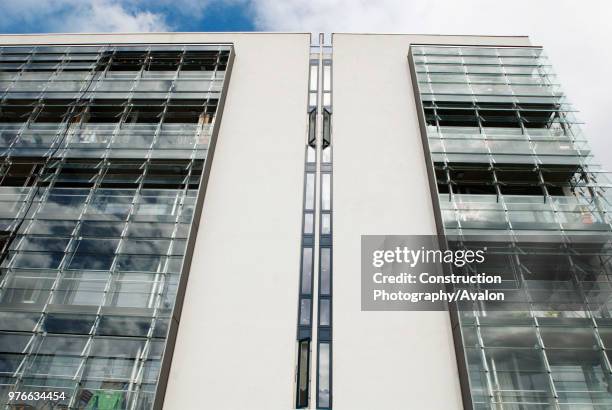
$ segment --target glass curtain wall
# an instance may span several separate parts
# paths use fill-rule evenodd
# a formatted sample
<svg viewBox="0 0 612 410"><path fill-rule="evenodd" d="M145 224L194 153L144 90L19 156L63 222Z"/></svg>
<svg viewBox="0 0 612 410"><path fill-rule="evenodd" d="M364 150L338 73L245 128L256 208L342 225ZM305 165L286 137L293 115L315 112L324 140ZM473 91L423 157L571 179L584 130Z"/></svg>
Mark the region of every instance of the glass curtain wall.
<svg viewBox="0 0 612 410"><path fill-rule="evenodd" d="M6 405L10 391L60 392L58 399L44 402L49 408L151 409L188 242L207 153L232 48L228 45L207 45L119 46L95 46L0 47L0 347L0 405ZM15 399L9 402L16 407L41 406L43 402Z"/></svg>
<svg viewBox="0 0 612 410"><path fill-rule="evenodd" d="M547 58L541 48L424 46L412 46L409 58L416 84L432 177L440 219L446 237L469 241L470 235L504 235L512 240L502 245L489 241L487 274L500 274L504 282L496 287L513 296L511 307L502 311L480 303L459 306L458 325L472 404L475 409L532 410L539 409L612 409L612 382L610 362L612 345L612 321L608 301L610 297L610 176L595 163L572 107L561 90ZM557 246L582 236L590 238L588 255L564 251ZM559 302L572 302L572 308L559 308ZM550 294L560 298L553 302Z"/></svg>

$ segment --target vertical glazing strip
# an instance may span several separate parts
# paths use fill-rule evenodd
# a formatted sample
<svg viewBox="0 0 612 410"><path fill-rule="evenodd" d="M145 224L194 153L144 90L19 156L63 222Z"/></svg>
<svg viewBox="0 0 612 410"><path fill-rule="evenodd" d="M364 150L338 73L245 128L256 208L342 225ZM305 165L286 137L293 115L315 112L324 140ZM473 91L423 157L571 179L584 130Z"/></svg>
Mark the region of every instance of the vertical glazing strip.
<svg viewBox="0 0 612 410"><path fill-rule="evenodd" d="M301 251L297 329L297 354L295 404L295 408L305 408L309 407L311 352L313 304L314 265L315 261L315 247L316 179L317 109L317 94L319 78L319 69L318 60L311 56L309 67L308 120L308 126L305 150L304 181L303 196L303 217L301 233Z"/></svg>
<svg viewBox="0 0 612 410"><path fill-rule="evenodd" d="M332 212L333 208L332 199L333 186L332 169L332 47L321 42L322 58L322 95L321 118L322 128L321 132L320 181L321 190L319 208L319 262L317 318L317 409L332 409L332 346L333 304L332 300L333 290L333 276L332 221Z"/></svg>
<svg viewBox="0 0 612 410"><path fill-rule="evenodd" d="M310 390L311 382L315 395L316 408L331 409L331 380L332 270L332 224L331 217L332 209L331 100L331 46L325 45L324 36L320 35L318 45L312 46L309 72L308 123L306 154L301 255L300 290L298 309L296 385L296 408L305 408L310 406ZM314 380L310 380L311 371L315 375ZM317 359L311 361L311 355Z"/></svg>

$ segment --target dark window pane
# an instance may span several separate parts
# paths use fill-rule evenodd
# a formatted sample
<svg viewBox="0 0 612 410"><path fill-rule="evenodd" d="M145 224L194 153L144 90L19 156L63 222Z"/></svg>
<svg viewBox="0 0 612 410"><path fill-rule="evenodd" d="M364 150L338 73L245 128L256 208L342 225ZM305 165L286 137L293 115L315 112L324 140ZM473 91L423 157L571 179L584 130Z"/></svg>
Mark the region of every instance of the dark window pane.
<svg viewBox="0 0 612 410"><path fill-rule="evenodd" d="M87 253L78 253L73 256L68 269L75 270L109 270L112 264L113 260L113 255L98 255Z"/></svg>
<svg viewBox="0 0 612 410"><path fill-rule="evenodd" d="M300 300L300 325L309 325L310 323L311 309L311 300L305 298Z"/></svg>
<svg viewBox="0 0 612 410"><path fill-rule="evenodd" d="M322 295L330 295L331 271L331 248L321 248L320 253L320 259L321 257L320 266L320 291Z"/></svg>
<svg viewBox="0 0 612 410"><path fill-rule="evenodd" d="M4 312L0 312L0 328L4 330L27 331L32 331L35 327L41 315L38 313L5 312Z"/></svg>
<svg viewBox="0 0 612 410"><path fill-rule="evenodd" d="M36 220L29 226L28 233L33 234L51 235L64 236L69 236L73 231L77 221L54 221L40 220ZM25 223L24 226L28 226Z"/></svg>
<svg viewBox="0 0 612 410"><path fill-rule="evenodd" d="M302 258L302 277L301 292L306 295L311 294L312 280L312 248L304 248Z"/></svg>
<svg viewBox="0 0 612 410"><path fill-rule="evenodd" d="M114 254L120 241L117 239L82 239L78 244L76 251L78 253Z"/></svg>
<svg viewBox="0 0 612 410"><path fill-rule="evenodd" d="M298 361L297 389L296 406L298 408L304 408L308 406L308 401L309 391L308 387L309 383L309 361L310 349L308 340L299 341L298 354L299 354Z"/></svg>
<svg viewBox="0 0 612 410"><path fill-rule="evenodd" d="M109 316L102 316L98 328L97 333L101 335L114 336L146 336L151 324L151 318L135 317Z"/></svg>
<svg viewBox="0 0 612 410"><path fill-rule="evenodd" d="M330 317L330 300L328 299L321 299L319 303L319 325L322 326L329 326L331 322Z"/></svg>
<svg viewBox="0 0 612 410"><path fill-rule="evenodd" d="M120 237L124 226L124 223L111 222L107 221L102 222L88 221L84 221L81 226L81 235L84 236L107 237Z"/></svg>
<svg viewBox="0 0 612 410"><path fill-rule="evenodd" d="M120 255L117 260L117 270L121 271L136 272L158 272L163 266L162 262L163 258L158 256L148 257L142 256L124 255Z"/></svg>
<svg viewBox="0 0 612 410"><path fill-rule="evenodd" d="M81 334L88 334L93 326L95 319L95 315L85 315L63 314L56 314L50 313L47 317L44 324L45 331L52 333Z"/></svg>
<svg viewBox="0 0 612 410"><path fill-rule="evenodd" d="M57 269L64 255L63 253L53 253L30 252L26 253L22 253L16 256L14 261L13 266L19 268L28 268L51 269Z"/></svg>
<svg viewBox="0 0 612 410"><path fill-rule="evenodd" d="M32 336L31 334L22 334L0 333L0 352L7 353L19 353L23 352L28 342Z"/></svg>

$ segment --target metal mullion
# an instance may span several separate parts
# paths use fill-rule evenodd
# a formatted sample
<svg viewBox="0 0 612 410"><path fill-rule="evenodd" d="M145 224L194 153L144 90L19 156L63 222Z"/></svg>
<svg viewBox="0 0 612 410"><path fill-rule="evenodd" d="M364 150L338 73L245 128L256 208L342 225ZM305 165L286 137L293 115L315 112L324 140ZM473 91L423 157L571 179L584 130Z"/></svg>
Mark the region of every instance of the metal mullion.
<svg viewBox="0 0 612 410"><path fill-rule="evenodd" d="M41 91L41 94L44 94L51 83L54 82L55 78L63 71L63 68L66 62L68 57L68 53L64 51L62 58L59 63L58 66L46 82L46 84Z"/></svg>
<svg viewBox="0 0 612 410"><path fill-rule="evenodd" d="M187 182L183 190L178 207L170 240L170 244L166 253L166 258L162 271L155 274L161 276L161 280L155 282L157 287L156 294L156 301L154 306L149 329L146 338L145 346L139 359L140 363L139 370L135 381L136 387L131 407L132 410L136 410L138 396L139 396L142 383L143 372L151 349L153 334L158 321L159 307L161 303L162 297L167 280L168 274L168 266L176 240L176 236L185 201L189 187L189 183L193 168L193 159L191 159L187 176ZM185 254L183 255L183 263L184 263Z"/></svg>
<svg viewBox="0 0 612 410"><path fill-rule="evenodd" d="M497 202L501 204L504 213L504 217L510 231L513 232L513 227L509 215L508 207L506 203L503 195L500 188L500 183L497 177L495 169L496 169L496 165L495 160L492 155L489 155L489 165L493 178L493 182L495 189L497 197ZM509 86L509 81L508 81L505 68L500 56L496 51L496 56L498 60L507 85ZM477 118L479 126L480 131L484 134L484 128L480 114L479 114L477 105L475 103L475 108L477 112ZM511 91L513 89L510 87Z"/></svg>
<svg viewBox="0 0 612 410"><path fill-rule="evenodd" d="M135 199L138 195L135 193L132 200L130 211L124 222L124 227L116 249L112 264L108 271L108 277L103 292L103 296L101 301L97 308L96 318L90 331L88 341L85 347L83 357L76 374L81 376L75 376L77 383L74 391L69 403L69 407L73 407L81 385L82 372L89 357L89 351L99 324L102 313L102 308L105 304L107 300L108 291L113 278L113 274L116 266L117 254L121 247L122 241L125 235L130 218L129 218ZM91 189L83 211L79 218L79 222L82 222L82 217L88 207L91 198L97 190L104 176L105 175L101 175L95 185ZM106 173L109 169L107 159L102 159L103 164L99 171ZM76 227L80 229L80 224Z"/></svg>
<svg viewBox="0 0 612 410"><path fill-rule="evenodd" d="M77 235L80 231L84 215L86 212L96 189L104 175L102 173L106 170L103 166L99 168L96 181L94 182L94 186L90 189L76 223L69 242L67 249L70 249L77 240ZM80 385L80 374L87 358L86 353L91 343L93 333L93 326L90 330L88 340L81 355L82 357L81 361L73 378L76 383L69 403L73 403L73 398L76 398ZM55 285L48 300L52 300L53 292L56 287ZM56 283L59 284L59 277ZM58 167L58 171L62 168ZM67 253L63 258L66 258ZM73 256L72 252L71 256Z"/></svg>
<svg viewBox="0 0 612 410"><path fill-rule="evenodd" d="M309 406L318 406L318 380L319 358L319 340L318 335L319 331L318 327L315 323L318 316L319 287L320 265L320 214L321 206L320 202L321 192L320 178L321 176L323 117L323 80L324 71L323 68L323 34L319 34L319 38L317 50L317 100L315 130L316 130L315 145L314 196L313 214L312 273L311 306L311 318L310 322L311 332L310 344L309 381ZM314 391L314 401L312 399Z"/></svg>
<svg viewBox="0 0 612 410"><path fill-rule="evenodd" d="M494 163L494 153L491 149L487 132L486 132L485 128L482 124L482 119L480 115L479 110L478 104L474 104L474 108L476 112L477 119L479 126L480 135L482 135L485 143L485 146L487 150L487 155L489 162L490 165Z"/></svg>
<svg viewBox="0 0 612 410"><path fill-rule="evenodd" d="M118 122L114 128L108 143L107 143L104 156L108 158L112 150L112 147L116 139L119 132L123 127L128 116L132 109L132 103L134 92L142 77L146 65L150 58L151 50L149 46L140 69L136 75L131 81L131 88L128 92L128 96L124 104L124 109ZM112 63L112 58L117 54L115 49L110 59L104 72L104 78L109 70Z"/></svg>
<svg viewBox="0 0 612 410"><path fill-rule="evenodd" d="M481 315L485 317L487 316L487 312L483 302L476 303L472 303L472 313L474 316L476 337L478 341L479 354L485 374L486 388L487 388L490 399L496 398L493 386L500 387L495 366L495 363L492 358L492 365L493 369L490 368L487 359L487 352L486 354L484 339L482 335L482 327L480 319ZM461 247L465 247L464 240L465 236L461 229L459 242ZM461 334L463 339L463 324L459 318L459 326L461 330ZM472 381L468 374L468 382L471 387ZM497 398L499 398L498 402L502 402L498 392ZM481 285L476 285L479 290ZM466 351L464 346L464 356ZM494 381L490 378L493 377ZM467 357L465 359L467 363Z"/></svg>
<svg viewBox="0 0 612 410"><path fill-rule="evenodd" d="M39 320L34 329L34 335L41 335L43 331L42 325L48 314L48 308L56 291L64 272L68 257L72 255L71 250L74 245L76 232L79 228L79 222L76 223L70 239L64 250L64 254L57 269L57 273L48 295L47 300L43 306ZM30 352L25 355L20 367L14 373L21 371L16 379L15 386L16 387L20 384L23 377L23 373L25 369L22 368L30 358L34 352ZM47 188L45 195L48 196L55 182L62 167L58 166L55 171L55 175ZM45 202L42 198L39 203L38 207L30 220L30 223L35 220L36 214L40 211L41 205ZM77 221L82 220L82 216L85 211L87 204L87 198L81 212ZM80 366L72 377L76 381L81 368ZM60 162L64 162L63 157Z"/></svg>
<svg viewBox="0 0 612 410"><path fill-rule="evenodd" d="M473 310L474 315L475 319L476 329L476 334L479 346L480 356L485 374L486 386L490 399L493 399L495 396L493 386L493 382L491 379L491 375L495 376L491 371L488 365L484 342L481 330L480 317L479 312L486 316L486 311L482 310L481 311ZM471 384L471 378L467 381ZM459 325L463 328L463 324Z"/></svg>
<svg viewBox="0 0 612 410"><path fill-rule="evenodd" d="M442 147L444 160L447 164L449 162L448 157L448 155L445 142L446 137L445 136L442 132L440 124L440 117L438 116L437 109L438 108L436 103L435 102L432 104L433 114L434 112L435 126L437 131L439 136L440 136L440 142ZM450 193L453 190L449 190Z"/></svg>
<svg viewBox="0 0 612 410"><path fill-rule="evenodd" d="M53 80L53 79L61 70L65 61L66 57L66 53L65 53L58 67L49 78L45 87L40 91L40 95L38 99L37 105L32 111L26 122L21 126L12 142L7 149L8 157L11 157L12 150L17 142L21 137L24 131L29 128L32 121L35 117L39 114L41 105L44 99L43 98L46 89ZM61 132L61 126L58 125L58 129L56 133L56 141ZM35 53L34 51L30 56L30 62L32 57ZM14 81L14 83L17 82L17 77ZM7 91L7 96L10 91ZM19 74L21 75L23 71Z"/></svg>
<svg viewBox="0 0 612 410"><path fill-rule="evenodd" d="M530 146L536 159L536 163L535 167L537 172L540 183L541 188L543 191L544 199L544 203L549 202L554 216L557 223L560 228L564 230L563 225L559 217L558 213L560 212L557 205L553 200L552 202L552 197L549 193L542 171L539 165L539 158L535 149L532 141L528 133L527 133L520 115L517 109L517 115L518 117L524 132L527 136L530 143Z"/></svg>
<svg viewBox="0 0 612 410"><path fill-rule="evenodd" d="M85 93L90 92L91 87L95 82L95 85L91 92L95 92L97 85L101 79L106 77L113 59L116 54L116 49L112 49L112 54L110 54L109 59L103 71L97 71L101 60L103 57L107 47L103 47L103 48L99 50L97 56L96 61L92 68L89 72L89 78L85 78L85 88L81 87L80 95L78 100L85 98Z"/></svg>
<svg viewBox="0 0 612 410"><path fill-rule="evenodd" d="M33 48L31 52L29 52L25 63L23 63L21 67L14 77L11 83L0 99L0 104L3 104L7 98L8 95L16 82L22 77L26 67L32 62L33 56L37 53L37 48Z"/></svg>
<svg viewBox="0 0 612 410"><path fill-rule="evenodd" d="M206 101L206 108L208 107L208 103L210 100L210 96L213 83L216 83L217 77L218 67L220 63L221 50L217 50L217 59L215 65L215 67L209 80L209 84ZM202 123L196 130L196 133L192 153L192 157L197 156L197 146L201 138L202 133L204 128L206 124ZM181 69L184 61L184 56L186 52L185 50L182 55L179 64L179 70ZM210 124L213 125L217 115L214 115L211 120ZM173 81L173 87L176 81L175 78ZM209 114L205 113L204 118ZM206 150L208 153L208 145ZM177 73L177 79L178 77L178 71Z"/></svg>
<svg viewBox="0 0 612 410"><path fill-rule="evenodd" d="M97 317L91 332L91 338L93 342L93 336L97 330L102 313L102 308L106 305L113 280L116 276L116 269L118 256L126 237L127 230L132 218L136 204L140 198L140 194L148 169L147 165L148 161L143 164L143 170L138 187L136 189L132 199L128 213L124 221L124 225L115 252L111 266L108 271L109 275L105 285L104 291L101 303L98 308ZM123 338L126 336L119 336Z"/></svg>
<svg viewBox="0 0 612 410"><path fill-rule="evenodd" d="M319 71L318 58L313 52L309 55L308 74L307 119L306 141L304 155L304 178L302 191L301 208L300 241L300 249L298 277L297 322L296 342L297 344L294 386L294 405L297 409L310 407L311 401L312 356L313 340L312 330L313 326L313 302L314 288L313 284L314 266L314 238L316 229L315 224L315 214L316 192L313 192L313 201L312 208L308 208L307 198L308 192L307 178L311 173L313 177L313 183L316 184L316 138L310 139L311 134L316 134L316 110L318 105ZM310 290L309 295L303 292L305 249L311 249ZM310 314L307 324L301 324L302 304L307 299L310 304ZM312 229L305 233L304 229L305 225L306 215L312 215ZM302 401L301 388L305 383L307 395L305 400L306 404ZM310 86L313 79L313 67L317 77L315 88ZM307 344L308 350L305 358L302 352L302 344ZM313 93L317 98L314 106L310 105ZM310 150L314 150L314 158L309 157ZM305 370L307 378L304 384L303 371ZM314 113L315 121L310 121ZM310 144L315 143L315 148Z"/></svg>
<svg viewBox="0 0 612 410"><path fill-rule="evenodd" d="M87 210L88 205L95 190L93 187L89 192L86 198L74 228L71 234L71 237L65 251L61 262L58 268L58 275L51 290L48 300L43 309L44 314L51 302L54 292L59 284L60 276L65 268L67 256L72 254L70 250L75 251L73 248L76 236L80 228L80 225L83 219L83 216ZM58 166L54 178L53 182L54 184L63 166ZM47 190L47 196L52 189L52 185L50 184ZM97 176L101 179L100 173L103 169L101 168L98 172ZM64 158L60 161L64 164ZM34 215L31 220L34 221ZM40 210L40 206L37 211L38 212Z"/></svg>
<svg viewBox="0 0 612 410"><path fill-rule="evenodd" d="M43 192L40 200L36 205L34 200L39 190L39 186L35 185L30 189L23 201L23 204L18 214L16 215L15 220L20 220L17 227L15 228L14 233L16 235L21 226L26 220L27 215L34 205L36 206L35 213L28 221L29 226L34 221L35 215L39 210L42 204L48 195L51 187L51 183ZM7 275L4 276L0 281L0 294L2 293L8 279ZM45 168L46 164L39 169L37 177L40 178ZM11 266L15 256L6 264L10 267L6 268L12 272Z"/></svg>
<svg viewBox="0 0 612 410"><path fill-rule="evenodd" d="M209 80L209 85L208 90L206 94L206 105L205 110L207 109L211 98L210 98L213 86L216 81L217 74L220 63L221 51L217 51L217 57L214 70L210 79ZM196 133L196 137L194 141L193 149L195 150L201 137L205 124L201 124L197 129ZM211 119L210 125L213 126L217 115L213 115ZM181 60L179 64L179 70L183 63L184 53L181 57ZM208 112L205 112L204 117L208 117ZM196 152L191 153L196 155ZM173 83L176 81L174 79ZM208 146L207 149L208 152Z"/></svg>
<svg viewBox="0 0 612 410"><path fill-rule="evenodd" d="M457 222L457 227L460 235L464 235L463 230L462 222L460 216L461 209L459 208L455 194L453 191L454 182L450 174L451 168L448 162L444 162L444 170L446 178L446 183L448 187L449 191L449 198L454 214L455 221Z"/></svg>
<svg viewBox="0 0 612 410"><path fill-rule="evenodd" d="M165 98L162 111L161 116L157 124L154 134L152 142L149 147L146 157L147 161L151 159L154 148L159 139L159 137L168 109L168 105L174 89L175 87L175 83L179 76L180 71L183 65L185 57L186 49L184 48L181 55L179 63L172 79L172 83L167 92Z"/></svg>
<svg viewBox="0 0 612 410"><path fill-rule="evenodd" d="M489 169L491 173L493 180L493 185L494 185L497 197L497 201L502 207L504 213L504 217L506 222L512 231L512 223L509 216L509 210L507 205L505 201L505 198L501 191L500 187L501 183L498 178L496 172L496 166L492 161L489 165Z"/></svg>
<svg viewBox="0 0 612 410"><path fill-rule="evenodd" d="M81 236L77 236L80 232L84 218L84 215L87 211L92 199L95 194L108 170L106 163L106 159L101 159L98 163L98 167L99 167L94 184L89 191L82 210L78 217L76 226L71 236L71 243L76 242L76 238ZM69 402L69 407L72 407L75 400L81 387L81 383L82 371L88 358L88 352L91 346L95 332L97 324L99 320L100 304L96 313L96 317L88 335L88 340L83 350L81 362L73 378L76 382L74 389Z"/></svg>
<svg viewBox="0 0 612 410"><path fill-rule="evenodd" d="M33 108L29 115L27 121L23 122L21 126L17 132L12 142L7 149L7 155L6 159L10 161L12 150L17 142L21 137L24 130L28 129L30 125L40 112L43 105L44 107L42 96L36 100L36 104Z"/></svg>
<svg viewBox="0 0 612 410"><path fill-rule="evenodd" d="M593 312L586 296L586 293L582 284L582 281L578 279L577 267L574 262L572 256L567 248L567 243L564 243L564 248L567 252L568 264L569 262L572 281L576 287L586 307L586 312L592 324L595 338L602 355L604 364L609 375L612 371L612 365L606 353L606 348L600 333L598 325L593 314Z"/></svg>
<svg viewBox="0 0 612 410"><path fill-rule="evenodd" d="M317 371L315 376L316 382L315 392L316 396L315 405L319 406L319 394L320 346L325 343L328 347L328 363L327 367L329 392L328 405L321 408L331 409L333 404L333 374L332 370L333 356L333 262L333 244L331 240L331 232L333 232L333 176L332 169L333 157L331 152L332 148L332 127L331 108L333 104L332 85L332 78L329 78L330 87L327 92L322 86L320 92L322 99L325 95L329 95L329 110L322 105L320 131L317 142L320 153L319 160L316 164L318 168L318 182L320 194L315 203L315 211L318 217L312 219L317 223L318 227L315 231L318 241L316 252L319 260L316 266L318 277L317 285L313 290L313 299L312 303L313 319L311 325L317 329L316 357ZM327 249L329 253L328 277L329 283L329 292L326 296L322 294L321 283L320 279L322 274L321 254L323 249ZM325 81L325 67L329 66L329 76L333 75L331 59L323 58L325 48L324 41L320 41L321 65L321 74L319 79L323 86ZM329 145L324 148L330 150L329 162L325 162L323 157L325 125L325 114L326 110L328 114L329 138ZM329 214L330 230L329 243L324 243L321 223L324 212ZM322 299L328 301L329 324L325 326L320 325L320 307ZM323 210L323 179L324 175L329 175L328 193L329 197L329 210ZM329 337L322 340L320 335L322 329L328 329ZM316 299L314 299L314 289L316 289Z"/></svg>
<svg viewBox="0 0 612 410"><path fill-rule="evenodd" d="M460 214L460 210L453 189L454 182L452 180L450 172L450 168L449 164L446 160L443 166L443 170L446 178L445 183L448 188L449 192L449 201L452 207L454 218L457 223L457 229L459 230L459 234L463 236L463 227L461 222ZM435 168L434 170L434 176L435 174Z"/></svg>
<svg viewBox="0 0 612 410"><path fill-rule="evenodd" d="M138 374L138 379L135 383L137 384L137 389L134 393L136 399L133 400L131 408L136 409L138 395L139 395L142 383L142 374L151 348L153 333L157 324L159 311L158 310L161 303L162 297L167 280L168 273L167 270L171 254L175 244L178 227L189 188L189 181L192 174L193 166L193 158L188 166L187 181L183 190L178 207L170 240L170 244L166 253L166 258L162 272L156 273L156 276L161 276L161 280L155 282L155 287L157 285L155 306L153 308L153 315L151 318L151 324L147 333L145 347L139 359L140 363L140 370ZM183 264L184 260L185 255L183 255Z"/></svg>
<svg viewBox="0 0 612 410"><path fill-rule="evenodd" d="M124 104L124 109L118 121L113 130L105 151L105 157L108 158L112 147L116 139L117 135L122 128L128 116L132 109L132 102L135 88L139 83L147 61L150 55L150 48L149 48L140 69L132 81L131 88L128 92L128 96ZM104 73L105 78L112 62L112 58L116 53L115 49L113 55L111 57Z"/></svg>
<svg viewBox="0 0 612 410"><path fill-rule="evenodd" d="M543 340L538 319L533 308L533 301L530 292L528 292L528 283L524 276L524 268L520 260L519 252L513 238L512 248L515 250L512 255L518 268L519 277L521 282L521 288L523 289L528 301L529 313L535 325L535 331L545 367L548 376L547 378L554 400L555 409L560 410L559 398L554 381L552 377L552 372L546 352L546 347Z"/></svg>
<svg viewBox="0 0 612 410"><path fill-rule="evenodd" d="M602 218L602 220L608 224L612 228L612 221L605 207L601 205L601 201L598 197L597 188L597 183L596 178L589 175L588 167L585 165L580 167L581 169L581 176L586 183L586 189L589 193L591 199L593 200L588 200L589 203L594 205L597 209L597 211ZM592 184L596 187L591 186Z"/></svg>
<svg viewBox="0 0 612 410"><path fill-rule="evenodd" d="M107 63L105 65L104 70L97 75L96 69L103 55L104 50L98 52L98 58L91 72L92 76L88 82L86 88L82 93L79 100L84 99L86 93L92 92L94 96L101 81L106 78L117 52L116 47L113 47ZM121 117L111 133L111 136L107 145L105 156L107 156L109 148L113 143L117 133L129 111L129 104L125 104ZM89 97L85 112L90 111L92 97ZM83 125L84 116L82 117L79 125ZM93 89L89 89L93 86Z"/></svg>
<svg viewBox="0 0 612 410"><path fill-rule="evenodd" d="M482 336L480 318L480 312L485 317L487 313L486 311L481 305L479 310L473 309L472 311L474 315L476 336L477 337L480 356L485 374L486 387L491 401L495 398L492 379L491 378L492 375L496 377L496 374L492 373L488 365L483 337ZM445 171L447 178L450 193L452 200L453 207L455 211L455 218L458 223L460 238L464 238L463 228L458 214L459 210L455 200L451 181L450 170L448 164L445 164ZM480 132L482 133L482 129L480 117L477 110L477 106L473 100L472 105L476 111L476 115ZM466 78L468 77L464 59L460 48L459 52L462 60L462 65ZM472 381L468 378L467 382L471 385ZM460 328L463 329L463 324L459 323ZM468 85L472 91L471 87L468 80ZM438 122L437 114L436 116L436 122Z"/></svg>
<svg viewBox="0 0 612 410"><path fill-rule="evenodd" d="M489 146L488 145L486 137L486 133L484 127L482 118L479 112L478 104L474 101L472 102L474 110L475 110L480 134L485 136L485 142L489 155L488 154L489 164L489 170L491 171L493 178L493 182L496 192L497 198L497 202L502 204L506 218L507 222L509 221L507 214L507 207L504 200L503 201L503 196L499 187L500 183L495 172L495 160Z"/></svg>
<svg viewBox="0 0 612 410"><path fill-rule="evenodd" d="M71 118L74 112L75 108L73 105L68 111L62 122L57 128L55 141L50 145L48 152L50 158L54 151L52 147L57 143L59 149L59 140L66 136L69 131L70 126L66 119ZM49 86L52 81L61 73L66 62L69 54L65 52L59 65L56 70L49 79L46 86L41 93L44 94L46 90Z"/></svg>
<svg viewBox="0 0 612 410"><path fill-rule="evenodd" d="M444 169L446 177L446 183L448 187L449 193L449 200L453 205L455 212L455 216L457 220L457 212L458 212L456 204L454 200L454 195L450 176L450 172L448 168L449 161L447 152L446 147L444 141L444 135L441 131L441 128L439 118L437 111L437 105L434 101L432 105L434 114L435 124L438 133L442 136L441 140L441 144L443 149L444 154ZM426 69L428 70L428 66ZM435 175L435 168L434 173Z"/></svg>
<svg viewBox="0 0 612 410"><path fill-rule="evenodd" d="M526 138L529 144L529 145L535 166L538 167L541 162L535 146L536 142L532 139L530 134L525 124L528 121L521 116L518 104L514 101L513 106L516 116L521 128L522 133Z"/></svg>
<svg viewBox="0 0 612 410"><path fill-rule="evenodd" d="M506 84L510 90L514 101L512 103L513 108L522 133L527 139L535 165L538 166L539 160L532 139L526 128L522 117L520 114L520 110L518 104L519 99L516 95L513 85L509 79L509 75L503 62L499 55L498 58L503 76L505 80Z"/></svg>
<svg viewBox="0 0 612 410"><path fill-rule="evenodd" d="M105 79L109 71L115 57L117 53L116 47L112 47L112 52L109 57L105 65L104 70L101 71L100 74L96 75L97 71L96 69L102 57L104 50L98 52L98 58L96 62L96 65L92 68L91 73L93 74L88 83L87 89L83 91L88 93L91 85L95 82L95 86L91 90L92 94L96 92L98 85L102 79Z"/></svg>
<svg viewBox="0 0 612 410"><path fill-rule="evenodd" d="M95 62L90 70L88 70L87 74L83 80L82 79L83 83L79 91L79 100L84 97L84 93L88 91L89 88L93 82L96 78L96 73L99 73L96 69L99 65L101 59L104 52L105 48L103 48L98 51ZM73 52L72 49L70 50L71 56ZM73 54L78 54L77 52Z"/></svg>
<svg viewBox="0 0 612 410"><path fill-rule="evenodd" d="M105 149L104 158L109 158L110 151L112 150L111 148L115 142L117 136L122 129L126 119L130 113L132 109L131 103L131 99L128 98L123 104L123 110L119 119L112 129L110 137Z"/></svg>
<svg viewBox="0 0 612 410"><path fill-rule="evenodd" d="M84 122L86 115L89 113L91 104L87 103L84 107L81 102L86 101L85 96L89 91L93 84L99 82L101 76L96 77L96 69L103 55L104 49L98 52L98 53L95 65L89 72L89 78L84 80L84 84L79 92L79 96L76 98L75 103L70 109L68 117L72 119L77 107L79 108L82 114L78 122L65 124L65 129L61 131L62 136L61 140L57 141L57 146L54 151L49 157L58 152L66 138L73 136L76 128L80 129ZM60 131L58 131L58 135L60 135ZM108 64L106 68L108 70Z"/></svg>
<svg viewBox="0 0 612 410"><path fill-rule="evenodd" d="M542 171L540 167L537 164L535 169L538 175L539 182L544 195L544 202L548 203L553 213L553 216L557 225L560 229L563 235L565 236L565 229L564 224L561 219L559 215L560 212L557 204L553 201L551 196L547 188L545 179L544 179Z"/></svg>

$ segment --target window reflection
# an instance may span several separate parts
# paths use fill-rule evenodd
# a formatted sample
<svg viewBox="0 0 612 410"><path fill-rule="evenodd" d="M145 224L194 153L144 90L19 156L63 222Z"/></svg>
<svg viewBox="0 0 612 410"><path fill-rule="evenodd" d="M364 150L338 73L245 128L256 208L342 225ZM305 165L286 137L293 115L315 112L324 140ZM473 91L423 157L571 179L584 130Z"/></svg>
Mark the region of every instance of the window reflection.
<svg viewBox="0 0 612 410"><path fill-rule="evenodd" d="M202 174L231 49L226 45L105 46L62 46L12 47L10 55L0 49L0 90L6 91L0 105L0 197L0 246L10 237L10 246L0 257L4 277L0 284L0 307L10 311L0 311L0 371L7 389L20 385L36 392L43 387L65 391L76 408L143 408L152 408L171 311L175 300ZM7 331L24 332L21 338Z"/></svg>

